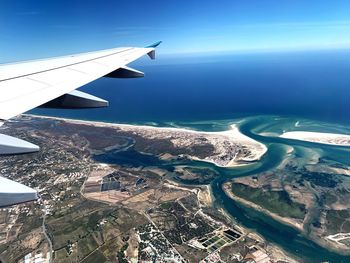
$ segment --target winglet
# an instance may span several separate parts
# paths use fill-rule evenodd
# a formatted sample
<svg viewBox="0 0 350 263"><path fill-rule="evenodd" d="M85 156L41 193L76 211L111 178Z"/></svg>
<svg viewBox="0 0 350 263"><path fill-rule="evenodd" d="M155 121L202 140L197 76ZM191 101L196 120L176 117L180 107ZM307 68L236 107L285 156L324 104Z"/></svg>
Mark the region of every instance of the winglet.
<svg viewBox="0 0 350 263"><path fill-rule="evenodd" d="M156 42L152 44L145 47L146 48L155 48L161 44L162 42L163 41L159 41L157 42Z"/></svg>
<svg viewBox="0 0 350 263"><path fill-rule="evenodd" d="M147 54L152 60L155 59L155 48L163 42L161 41L159 41L151 45L144 47L147 48L151 48L151 52L150 50Z"/></svg>

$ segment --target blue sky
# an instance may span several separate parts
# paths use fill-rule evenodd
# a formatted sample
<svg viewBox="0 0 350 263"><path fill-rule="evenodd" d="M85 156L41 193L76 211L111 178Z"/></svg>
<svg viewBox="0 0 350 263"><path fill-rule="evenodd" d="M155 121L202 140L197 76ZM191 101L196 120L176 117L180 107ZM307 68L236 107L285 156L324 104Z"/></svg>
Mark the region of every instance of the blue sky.
<svg viewBox="0 0 350 263"><path fill-rule="evenodd" d="M183 1L167 0L135 1L88 0L82 1L20 0L0 0L0 61L5 62L46 57L115 47L133 45L142 46L158 40L164 40L160 53L237 52L276 51L314 49L337 49L350 47L350 1L290 0L251 0L195 1L189 0Z"/></svg>

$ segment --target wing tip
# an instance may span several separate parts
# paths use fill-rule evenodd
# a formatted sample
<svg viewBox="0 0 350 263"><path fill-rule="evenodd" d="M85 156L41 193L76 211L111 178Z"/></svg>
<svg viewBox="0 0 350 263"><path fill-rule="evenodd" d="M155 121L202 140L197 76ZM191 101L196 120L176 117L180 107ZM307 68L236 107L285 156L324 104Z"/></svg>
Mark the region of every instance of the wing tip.
<svg viewBox="0 0 350 263"><path fill-rule="evenodd" d="M158 41L154 43L145 47L146 48L155 48L161 44L162 42L163 41Z"/></svg>

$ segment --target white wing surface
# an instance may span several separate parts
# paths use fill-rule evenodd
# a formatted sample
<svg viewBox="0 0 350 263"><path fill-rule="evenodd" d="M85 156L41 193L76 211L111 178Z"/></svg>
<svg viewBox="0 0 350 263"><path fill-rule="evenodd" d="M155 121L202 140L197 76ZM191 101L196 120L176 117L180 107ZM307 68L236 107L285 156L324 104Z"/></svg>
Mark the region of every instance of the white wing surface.
<svg viewBox="0 0 350 263"><path fill-rule="evenodd" d="M39 106L70 92L80 87L101 77L105 76L122 68L131 73L138 72L124 66L148 53L153 58L155 48L159 43L143 48L137 48L133 47L112 49L49 59L11 64L0 65L0 120L7 120L17 115ZM118 78L118 75L113 76Z"/></svg>

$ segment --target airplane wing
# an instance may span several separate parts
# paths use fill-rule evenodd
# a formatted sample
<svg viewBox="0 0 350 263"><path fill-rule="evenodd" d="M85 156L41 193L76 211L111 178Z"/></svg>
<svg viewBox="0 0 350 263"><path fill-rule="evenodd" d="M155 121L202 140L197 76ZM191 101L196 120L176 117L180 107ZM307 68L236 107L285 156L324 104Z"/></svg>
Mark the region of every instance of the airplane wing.
<svg viewBox="0 0 350 263"><path fill-rule="evenodd" d="M108 106L108 102L104 100L77 90L76 89L101 77L122 78L144 77L143 73L137 70L125 66L135 60L147 54L153 59L155 58L155 48L161 43L160 41L146 47L124 47L54 58L9 64L0 65L0 126L5 121L20 114L37 107L72 108L82 108L103 107ZM6 135L0 134L0 154L17 154L38 151L39 147L28 142ZM5 201L4 191L0 190L0 199ZM21 196L24 197L23 192L27 188L21 188ZM9 182L0 177L0 183L5 182ZM0 206L9 204L9 202L3 205L0 201ZM20 198L21 203L26 200ZM10 193L5 193L7 197ZM32 195L30 200L34 199Z"/></svg>

